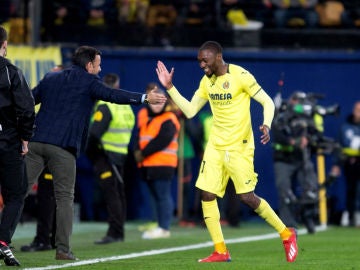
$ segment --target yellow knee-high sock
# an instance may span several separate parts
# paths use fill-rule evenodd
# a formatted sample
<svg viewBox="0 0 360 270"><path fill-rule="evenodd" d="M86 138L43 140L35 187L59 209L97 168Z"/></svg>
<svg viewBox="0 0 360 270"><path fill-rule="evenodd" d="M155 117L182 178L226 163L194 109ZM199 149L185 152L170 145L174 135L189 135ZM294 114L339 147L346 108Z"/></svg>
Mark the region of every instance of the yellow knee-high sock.
<svg viewBox="0 0 360 270"><path fill-rule="evenodd" d="M284 240L288 239L291 235L291 232L285 225L271 207L267 202L267 201L261 198L260 199L261 201L259 207L254 211L261 217L279 233L281 238Z"/></svg>
<svg viewBox="0 0 360 270"><path fill-rule="evenodd" d="M217 200L212 200L214 201L202 201L202 203L203 215L206 226L209 232L215 247L215 251L219 253L225 253L227 250L224 240L220 222L220 214L217 202Z"/></svg>

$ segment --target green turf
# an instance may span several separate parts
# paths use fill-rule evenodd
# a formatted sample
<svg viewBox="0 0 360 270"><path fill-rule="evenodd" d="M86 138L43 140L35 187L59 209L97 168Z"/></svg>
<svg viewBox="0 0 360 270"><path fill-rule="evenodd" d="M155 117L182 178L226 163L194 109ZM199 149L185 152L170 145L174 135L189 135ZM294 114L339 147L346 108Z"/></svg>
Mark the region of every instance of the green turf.
<svg viewBox="0 0 360 270"><path fill-rule="evenodd" d="M79 266L68 267L63 269L91 270L140 269L165 270L182 269L186 270L199 269L249 269L253 270L262 269L304 269L308 270L312 269L351 270L360 269L360 250L359 229L349 228L330 227L325 231L310 235L300 235L298 240L299 254L296 262L291 264L286 262L281 242L279 238L243 243L227 244L232 257L232 262L226 263L198 264L196 259L208 256L214 250L211 246L202 248L134 258L101 262ZM102 237L107 227L105 223L75 223L72 239L72 248L76 256L80 258L80 262L91 259L138 253L146 251L177 247L209 242L208 232L203 227L189 228L172 227L172 235L170 239L150 240L141 240L141 233L138 229L138 223L127 223L126 228L126 242L105 245L94 245L93 241ZM24 268L45 267L51 265L63 265L71 261L58 261L54 260L55 251L48 251L32 253L26 253L18 251L20 246L30 242L34 233L34 224L27 224L18 226L13 242L16 249L15 254ZM236 238L274 233L272 229L264 223L245 223L239 228L224 227L223 231L226 239Z"/></svg>

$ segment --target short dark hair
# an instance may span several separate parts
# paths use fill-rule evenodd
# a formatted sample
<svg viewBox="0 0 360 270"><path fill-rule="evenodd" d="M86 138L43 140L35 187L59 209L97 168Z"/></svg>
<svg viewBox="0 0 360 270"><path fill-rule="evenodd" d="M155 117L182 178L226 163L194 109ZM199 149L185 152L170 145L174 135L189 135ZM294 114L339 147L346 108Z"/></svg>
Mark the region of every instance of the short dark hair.
<svg viewBox="0 0 360 270"><path fill-rule="evenodd" d="M4 27L0 26L0 46L2 46L5 41L6 41L8 37L6 29Z"/></svg>
<svg viewBox="0 0 360 270"><path fill-rule="evenodd" d="M217 42L215 41L207 41L201 45L198 51L209 50L215 53L216 54L222 54L223 50L222 46Z"/></svg>
<svg viewBox="0 0 360 270"><path fill-rule="evenodd" d="M114 88L116 84L120 82L120 78L117 74L113 73L110 73L106 74L103 78L103 82L108 86Z"/></svg>
<svg viewBox="0 0 360 270"><path fill-rule="evenodd" d="M73 64L86 68L86 66L89 62L93 62L95 59L96 55L101 55L101 52L97 49L93 47L87 46L82 46L78 48L77 48L72 58Z"/></svg>

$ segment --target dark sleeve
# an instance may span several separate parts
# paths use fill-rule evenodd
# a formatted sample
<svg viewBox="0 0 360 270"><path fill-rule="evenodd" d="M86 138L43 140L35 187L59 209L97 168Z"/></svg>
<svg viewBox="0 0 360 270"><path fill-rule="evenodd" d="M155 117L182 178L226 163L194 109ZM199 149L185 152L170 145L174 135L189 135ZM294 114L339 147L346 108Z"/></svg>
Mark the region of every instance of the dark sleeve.
<svg viewBox="0 0 360 270"><path fill-rule="evenodd" d="M105 104L100 104L102 105L98 106L94 114L102 114L102 118L100 119L94 119L94 120L91 125L90 131L90 135L95 137L99 140L100 140L103 134L108 130L112 117L111 113L107 105Z"/></svg>
<svg viewBox="0 0 360 270"><path fill-rule="evenodd" d="M274 142L284 145L289 145L292 137L288 134L286 134L285 130L276 125L273 125L272 130L271 130Z"/></svg>
<svg viewBox="0 0 360 270"><path fill-rule="evenodd" d="M18 131L21 139L28 141L32 137L33 133L35 116L34 99L27 83L21 71L14 67L10 67L12 76L11 81L11 90L13 98L17 120L18 127Z"/></svg>
<svg viewBox="0 0 360 270"><path fill-rule="evenodd" d="M119 104L132 104L137 105L141 104L141 100L143 95L142 93L132 92L120 89L115 89L108 87L102 83L102 81L98 78L96 78L90 86L90 88L91 96L96 100L101 100Z"/></svg>
<svg viewBox="0 0 360 270"><path fill-rule="evenodd" d="M149 142L147 146L142 150L142 154L145 158L146 157L154 153L162 150L168 146L173 139L173 138L176 133L176 127L174 123L170 120L168 120L163 123L157 136Z"/></svg>
<svg viewBox="0 0 360 270"><path fill-rule="evenodd" d="M271 132L273 137L273 141L280 144L285 145L289 145L292 138L291 129L287 123L288 119L288 118L283 116L283 114L280 114L275 116L272 126Z"/></svg>
<svg viewBox="0 0 360 270"><path fill-rule="evenodd" d="M139 150L140 149L139 142L139 136L140 130L137 126L136 129L134 133L134 138L133 151Z"/></svg>

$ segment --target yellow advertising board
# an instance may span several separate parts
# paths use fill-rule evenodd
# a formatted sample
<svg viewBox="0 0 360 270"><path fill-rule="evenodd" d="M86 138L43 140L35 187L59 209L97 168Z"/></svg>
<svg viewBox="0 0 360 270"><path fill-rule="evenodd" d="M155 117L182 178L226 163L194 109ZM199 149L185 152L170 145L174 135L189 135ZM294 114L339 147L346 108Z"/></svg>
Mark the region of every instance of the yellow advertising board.
<svg viewBox="0 0 360 270"><path fill-rule="evenodd" d="M9 44L6 57L14 64L22 70L28 83L31 88L35 87L45 74L50 71L53 67L57 65L62 64L62 60L61 51L59 46L36 47L26 46L10 46Z"/></svg>

